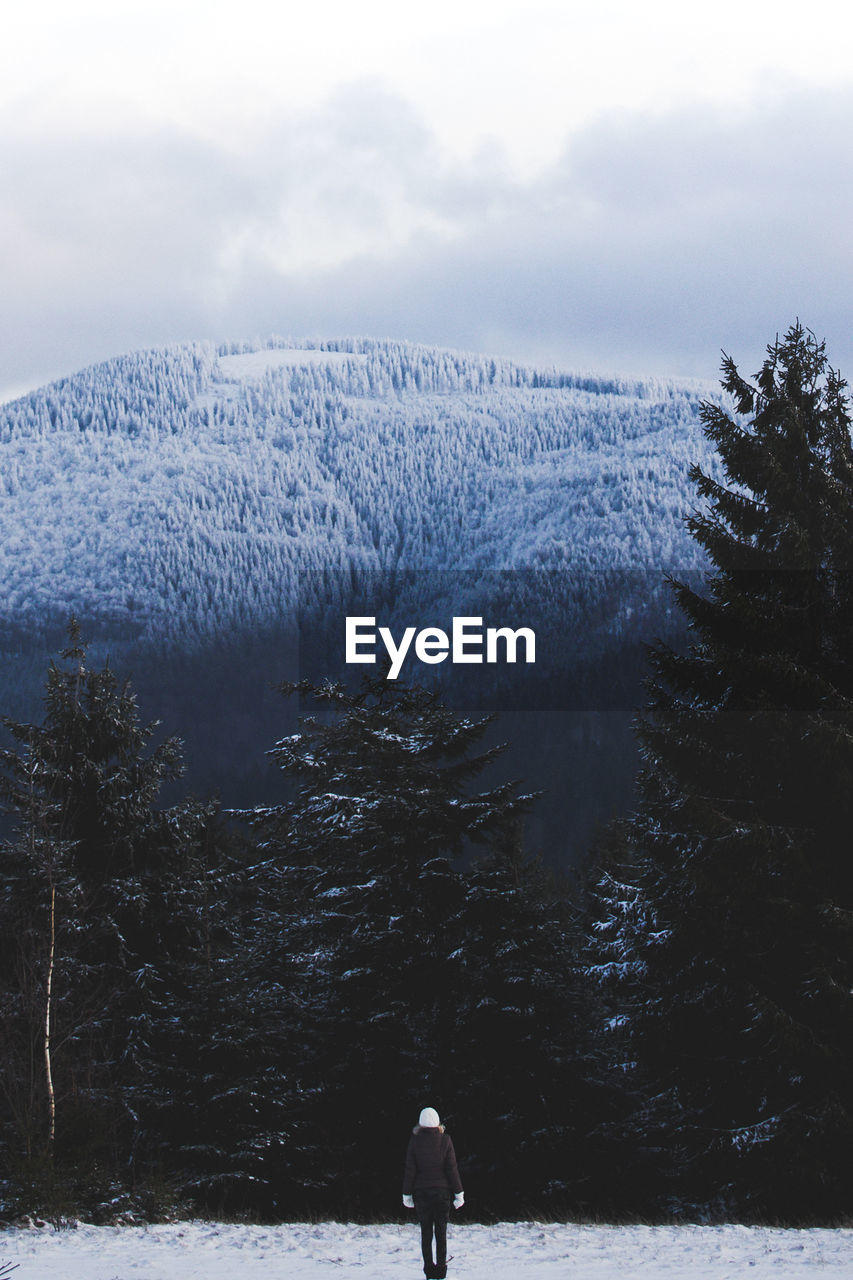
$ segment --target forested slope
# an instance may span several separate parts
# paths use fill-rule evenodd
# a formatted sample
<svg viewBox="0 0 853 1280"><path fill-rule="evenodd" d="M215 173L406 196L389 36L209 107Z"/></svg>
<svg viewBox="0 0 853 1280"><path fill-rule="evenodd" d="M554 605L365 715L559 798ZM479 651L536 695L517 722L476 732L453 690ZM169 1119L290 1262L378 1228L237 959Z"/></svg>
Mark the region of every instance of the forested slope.
<svg viewBox="0 0 853 1280"><path fill-rule="evenodd" d="M613 688L612 670L602 683L589 675L605 651L630 649L668 626L669 606L661 570L696 566L696 551L680 523L691 502L687 481L689 463L713 466L696 420L705 387L572 376L464 354L398 343L357 340L302 346L277 339L222 348L198 344L132 354L83 371L5 406L0 413L0 631L10 685L0 695L14 713L30 713L45 657L71 611L118 665L129 664L142 691L157 689L157 710L181 720L168 725L192 739L197 715L212 717L225 737L263 752L263 713L252 714L248 681L273 680L309 665L329 668L343 662L342 614L366 610L395 625L449 625L453 613L483 614L487 624L536 626L539 640L536 673L525 672L515 705L566 703L596 709L600 688ZM513 705L513 684L489 675L472 692L481 707L499 687L502 704ZM218 757L212 773L227 782L228 762ZM213 686L224 700L213 715L209 693ZM236 721L225 731L229 704Z"/></svg>

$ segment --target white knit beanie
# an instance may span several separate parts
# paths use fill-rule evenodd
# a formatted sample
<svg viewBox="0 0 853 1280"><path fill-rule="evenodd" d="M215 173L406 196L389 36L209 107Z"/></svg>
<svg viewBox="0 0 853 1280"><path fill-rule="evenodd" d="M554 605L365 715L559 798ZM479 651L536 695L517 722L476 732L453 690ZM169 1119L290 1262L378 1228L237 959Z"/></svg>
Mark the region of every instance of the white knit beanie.
<svg viewBox="0 0 853 1280"><path fill-rule="evenodd" d="M424 1128L434 1128L439 1127L440 1121L438 1113L431 1107L426 1107L420 1112L419 1121L419 1125Z"/></svg>

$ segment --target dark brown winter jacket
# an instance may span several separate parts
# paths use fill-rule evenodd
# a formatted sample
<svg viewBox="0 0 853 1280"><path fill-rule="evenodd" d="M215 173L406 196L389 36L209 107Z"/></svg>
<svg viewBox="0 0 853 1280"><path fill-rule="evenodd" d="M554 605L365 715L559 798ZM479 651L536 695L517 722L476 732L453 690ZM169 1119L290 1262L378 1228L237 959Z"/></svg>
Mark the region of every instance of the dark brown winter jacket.
<svg viewBox="0 0 853 1280"><path fill-rule="evenodd" d="M457 1166L452 1140L442 1126L429 1128L416 1125L409 1141L405 1164L403 1183L403 1195L410 1195L415 1192L430 1189L443 1189L458 1195L463 1190Z"/></svg>

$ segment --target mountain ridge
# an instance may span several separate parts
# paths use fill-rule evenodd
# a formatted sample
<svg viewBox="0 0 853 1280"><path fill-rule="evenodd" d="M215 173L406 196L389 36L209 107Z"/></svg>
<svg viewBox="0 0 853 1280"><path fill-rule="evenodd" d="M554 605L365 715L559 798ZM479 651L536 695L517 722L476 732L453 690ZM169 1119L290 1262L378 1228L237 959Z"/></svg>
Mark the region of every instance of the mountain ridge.
<svg viewBox="0 0 853 1280"><path fill-rule="evenodd" d="M696 426L699 392L673 383L596 380L408 344L351 340L351 347L294 348L274 339L260 351L195 344L142 352L101 363L0 409L0 453L5 491L0 517L0 576L8 607L34 624L76 612L124 626L149 640L204 638L239 621L267 622L296 593L296 575L305 570L612 568L695 567L697 554L678 528L688 461L709 459Z"/></svg>
<svg viewBox="0 0 853 1280"><path fill-rule="evenodd" d="M483 616L485 625L531 626L537 633L536 668L407 667L405 676L433 682L471 714L500 712L501 732L517 744L506 766L553 788L553 819L545 836L582 846L591 828L625 803L637 759L629 723L640 695L644 641L679 634L664 572L701 573L702 559L682 523L695 498L687 476L693 461L714 473L717 464L699 425L700 402L714 393L701 384L577 375L410 343L345 338L308 346L276 337L256 343L196 343L138 352L90 367L0 408L0 708L18 718L36 718L47 655L60 646L69 615L77 615L93 654L132 674L142 705L185 739L195 788L218 788L231 804L268 799L271 778L262 753L295 721L269 687L282 679L344 677L343 615L376 615L380 626L448 626L454 614ZM566 821L566 795L577 813Z"/></svg>

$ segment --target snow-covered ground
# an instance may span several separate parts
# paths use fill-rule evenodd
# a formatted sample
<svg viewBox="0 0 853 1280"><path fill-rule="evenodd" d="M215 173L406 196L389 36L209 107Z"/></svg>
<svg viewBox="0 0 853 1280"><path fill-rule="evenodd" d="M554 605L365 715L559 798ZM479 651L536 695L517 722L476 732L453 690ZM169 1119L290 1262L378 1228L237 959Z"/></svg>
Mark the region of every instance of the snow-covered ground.
<svg viewBox="0 0 853 1280"><path fill-rule="evenodd" d="M143 1228L82 1226L61 1232L48 1228L0 1232L0 1263L18 1263L13 1280L235 1280L317 1280L347 1269L357 1269L366 1278L422 1276L416 1225L363 1226L329 1223L258 1227L196 1222ZM633 1276L674 1280L791 1280L823 1274L848 1280L853 1276L853 1230L800 1230L738 1227L618 1227L527 1223L484 1226L453 1223L449 1231L450 1277L460 1280L509 1280L530 1276L537 1280L632 1280Z"/></svg>

